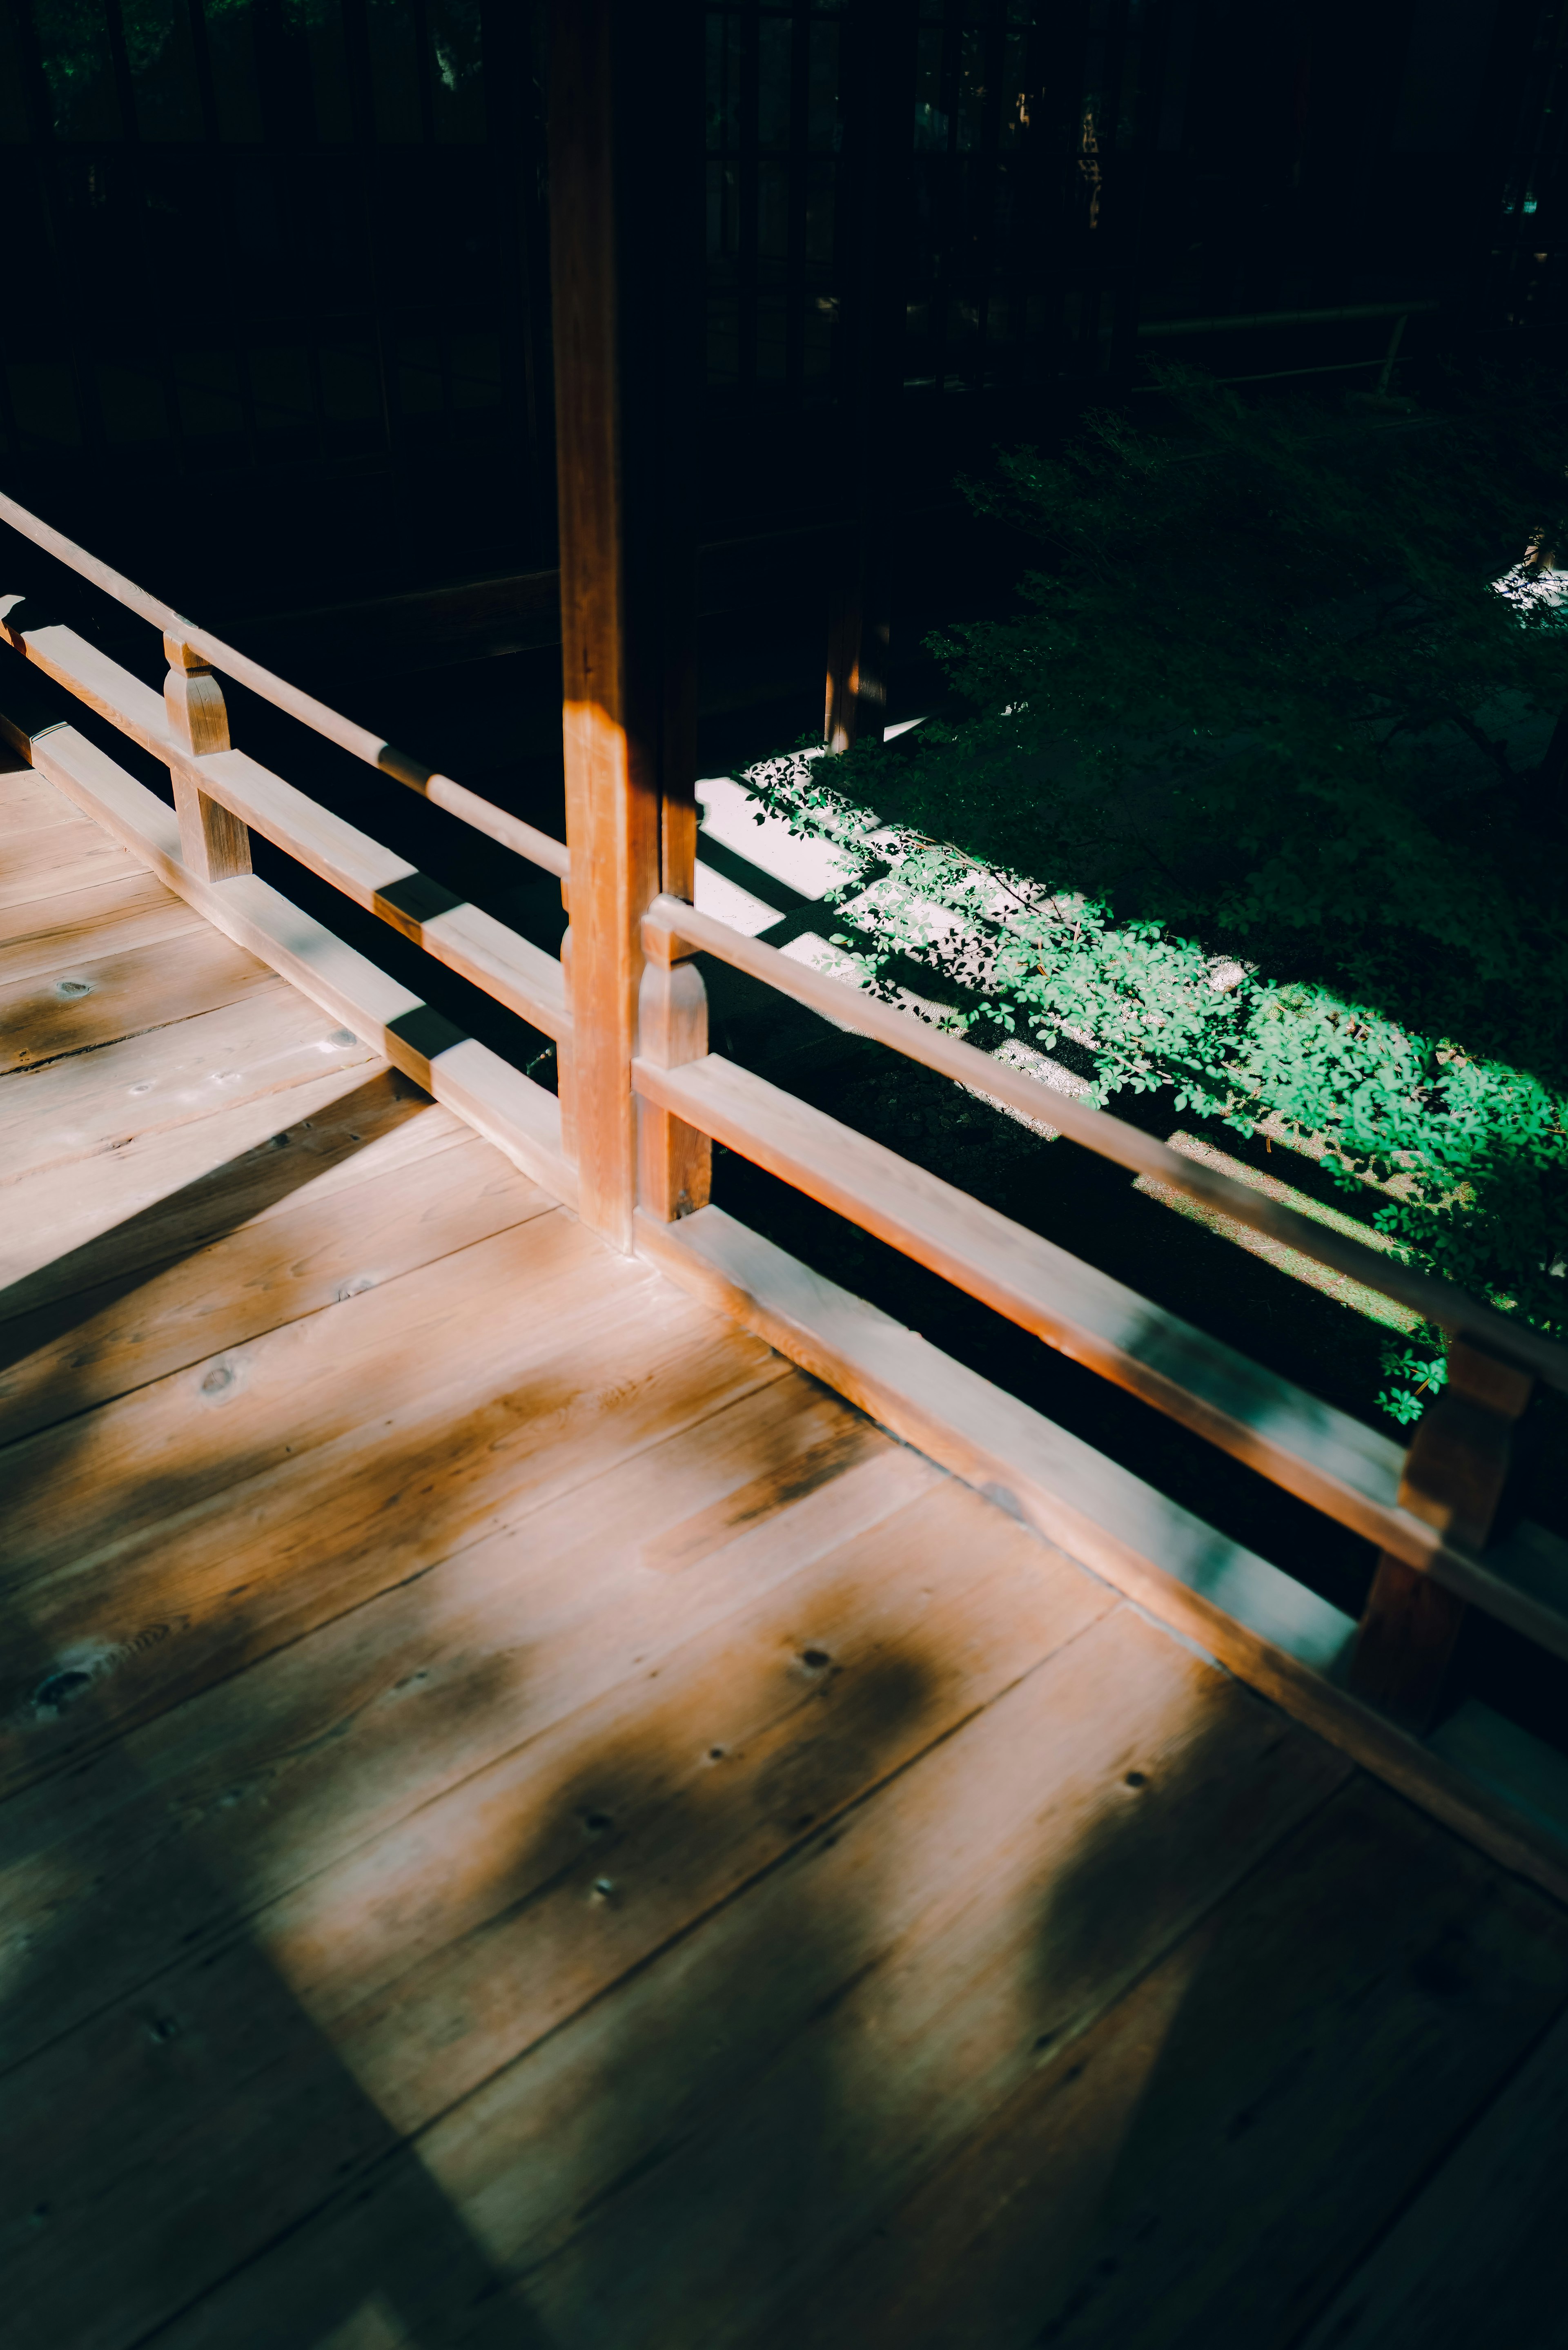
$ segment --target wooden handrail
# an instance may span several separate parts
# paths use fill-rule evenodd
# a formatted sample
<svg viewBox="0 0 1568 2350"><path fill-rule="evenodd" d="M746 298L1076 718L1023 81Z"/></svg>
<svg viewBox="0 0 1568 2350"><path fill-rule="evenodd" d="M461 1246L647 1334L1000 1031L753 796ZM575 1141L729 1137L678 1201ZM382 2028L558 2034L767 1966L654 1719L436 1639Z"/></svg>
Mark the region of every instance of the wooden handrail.
<svg viewBox="0 0 1568 2350"><path fill-rule="evenodd" d="M160 630L178 636L213 668L350 754L412 790L489 837L564 879L570 874L566 846L374 735L191 621L11 499L0 493L0 520Z"/></svg>
<svg viewBox="0 0 1568 2350"><path fill-rule="evenodd" d="M1568 1548L1538 1529L1509 1552L1469 1548L1406 1505L1406 1452L1398 1444L888 1149L715 1054L669 1069L637 1061L633 1077L642 1102L688 1123L924 1265L1099 1376L1113 1381L1466 1602L1476 1603L1556 1654L1568 1657Z"/></svg>
<svg viewBox="0 0 1568 2350"><path fill-rule="evenodd" d="M0 629L29 662L168 766L174 777L255 831L558 1044L570 1036L571 1022L560 962L480 909L451 897L396 854L314 801L243 752L230 749L193 755L171 733L164 699L66 626L11 631L0 618Z"/></svg>
<svg viewBox="0 0 1568 2350"><path fill-rule="evenodd" d="M753 938L745 936L663 894L650 903L645 931L709 952L840 1024L877 1040L974 1091L990 1095L1036 1121L1041 1118L1097 1154L1173 1188L1409 1307L1425 1319L1523 1367L1555 1388L1568 1392L1568 1349L1447 1284L1402 1263L1184 1156L1114 1115L1054 1091L1044 1103L1037 1082L979 1049Z"/></svg>
<svg viewBox="0 0 1568 2350"><path fill-rule="evenodd" d="M576 1170L565 1155L556 1097L436 1012L435 1008L252 873L211 883L191 870L176 814L72 725L53 721L34 733L0 714L0 734L78 806L222 932L265 963L506 1153L519 1167L568 1206L576 1206Z"/></svg>

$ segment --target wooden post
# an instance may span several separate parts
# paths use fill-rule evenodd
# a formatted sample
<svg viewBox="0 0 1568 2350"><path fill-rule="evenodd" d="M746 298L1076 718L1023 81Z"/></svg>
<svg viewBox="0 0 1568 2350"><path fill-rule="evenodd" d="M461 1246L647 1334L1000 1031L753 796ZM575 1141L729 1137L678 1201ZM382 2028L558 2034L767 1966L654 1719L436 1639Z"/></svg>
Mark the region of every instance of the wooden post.
<svg viewBox="0 0 1568 2350"><path fill-rule="evenodd" d="M570 1042L556 1045L557 1097L561 1124L561 1149L569 1164L576 1165L577 1150L574 1087L575 1071L575 1047ZM569 1006L573 1002L573 962L569 883L561 882L561 901L569 920L560 941L559 954L566 1000Z"/></svg>
<svg viewBox="0 0 1568 2350"><path fill-rule="evenodd" d="M555 0L550 116L550 208L563 657L563 726L571 884L570 982L574 1018L568 1118L575 1136L582 1219L620 1247L629 1247L638 1180L637 1120L630 1084L643 966L639 918L660 887L690 898L694 849L695 550L685 449L696 421L701 179L700 12L651 10L630 0Z"/></svg>
<svg viewBox="0 0 1568 2350"><path fill-rule="evenodd" d="M835 754L847 749L856 740L880 741L886 726L887 669L890 640L885 575L878 577L878 542L868 524L858 524L830 587L824 740Z"/></svg>
<svg viewBox="0 0 1568 2350"><path fill-rule="evenodd" d="M166 631L162 642L169 667L162 694L171 733L195 759L226 751L231 747L226 709L221 686L206 662L179 636ZM248 827L201 790L196 779L180 766L171 768L183 862L189 871L204 881L217 881L251 873L252 866Z"/></svg>
<svg viewBox="0 0 1568 2350"><path fill-rule="evenodd" d="M668 933L657 933L651 942L641 983L639 1014L639 1055L659 1068L672 1068L706 1055L708 1045L707 993L700 972ZM711 1146L708 1136L646 1100L639 1100L639 1206L663 1222L677 1220L707 1204L710 1197Z"/></svg>
<svg viewBox="0 0 1568 2350"><path fill-rule="evenodd" d="M1398 1497L1401 1504L1469 1549L1482 1550L1491 1539L1513 1461L1516 1429L1533 1392L1532 1377L1469 1341L1457 1339L1449 1349L1447 1388L1417 1430L1409 1450ZM1425 1731L1435 1714L1465 1610L1464 1604L1425 1573L1384 1552L1379 1558L1351 1663L1351 1686L1411 1729Z"/></svg>
<svg viewBox="0 0 1568 2350"><path fill-rule="evenodd" d="M832 751L843 751L857 740L881 740L887 721L888 667L890 641L889 485L900 410L905 307L904 231L913 129L916 26L911 0L853 0L846 26L846 152L850 190L850 231L843 249L845 288L841 389L844 508L851 526L830 588L824 738Z"/></svg>

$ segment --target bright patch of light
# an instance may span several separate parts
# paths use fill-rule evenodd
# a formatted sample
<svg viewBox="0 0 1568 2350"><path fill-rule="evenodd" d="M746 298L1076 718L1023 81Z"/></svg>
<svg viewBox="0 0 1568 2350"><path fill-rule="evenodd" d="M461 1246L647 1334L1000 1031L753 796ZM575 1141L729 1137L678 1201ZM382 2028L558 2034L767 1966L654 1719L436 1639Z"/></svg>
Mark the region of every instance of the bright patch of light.
<svg viewBox="0 0 1568 2350"><path fill-rule="evenodd" d="M763 899L727 879L699 859L696 863L694 901L698 910L746 936L758 936L782 920L780 910L767 905Z"/></svg>
<svg viewBox="0 0 1568 2350"><path fill-rule="evenodd" d="M805 898L817 900L855 877L857 864L828 841L794 835L784 820L769 816L756 822L757 801L743 786L727 776L699 781L695 788L702 814L701 831Z"/></svg>

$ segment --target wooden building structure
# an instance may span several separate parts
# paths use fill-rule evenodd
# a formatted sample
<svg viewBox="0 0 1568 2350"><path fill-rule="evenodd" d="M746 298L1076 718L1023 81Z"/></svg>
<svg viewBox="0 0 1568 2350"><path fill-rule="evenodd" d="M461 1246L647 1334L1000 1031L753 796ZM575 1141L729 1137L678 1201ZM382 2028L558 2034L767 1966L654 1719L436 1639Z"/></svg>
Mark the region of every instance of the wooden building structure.
<svg viewBox="0 0 1568 2350"><path fill-rule="evenodd" d="M694 910L690 687L696 560L681 524L680 304L644 163L662 49L624 0L570 0L556 17L550 151L568 838L551 839L238 652L7 498L10 527L158 632L161 690L8 587L0 710L16 763L0 780L3 1591L6 2314L26 2350L572 2344L1292 2345L1320 2350L1552 2340L1566 2280L1557 2204L1568 2110L1568 1761L1498 1714L1438 1703L1466 1607L1568 1656L1568 1551L1509 1512L1514 1438L1537 1383L1568 1388L1568 1354L1526 1328L1064 1097L1052 1113L1073 1141L1270 1232L1446 1326L1451 1382L1408 1452L706 1047L704 954L947 1076L1037 1111L1031 1080ZM1361 1624L708 1203L713 1139L780 1174L1380 1547ZM265 701L568 893L567 951L550 957L231 743L225 684ZM265 840L558 1047L558 1095L312 918L252 868Z"/></svg>
<svg viewBox="0 0 1568 2350"><path fill-rule="evenodd" d="M1395 318L1414 315L1401 353L1560 317L1563 20L1560 0L1309 0L1290 8L1186 0L685 0L659 17L691 67L649 138L660 175L691 175L693 206L677 231L704 282L699 536L721 541L840 515L868 368L898 506L921 510L1002 434L1033 439L1175 348L1229 375L1319 368L1375 382ZM543 0L0 0L0 139L10 232L0 388L0 468L5 486L140 576L178 577L204 609L234 618L547 571L556 559ZM162 488L171 475L223 485L227 530L209 533ZM315 594L300 595L294 554L304 530L314 548Z"/></svg>

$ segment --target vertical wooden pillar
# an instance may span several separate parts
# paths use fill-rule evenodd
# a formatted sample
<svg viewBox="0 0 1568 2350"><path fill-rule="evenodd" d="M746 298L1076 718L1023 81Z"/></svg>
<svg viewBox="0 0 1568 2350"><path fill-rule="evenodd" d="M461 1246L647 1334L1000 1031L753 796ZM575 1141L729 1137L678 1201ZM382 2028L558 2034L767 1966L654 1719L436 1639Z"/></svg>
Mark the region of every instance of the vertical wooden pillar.
<svg viewBox="0 0 1568 2350"><path fill-rule="evenodd" d="M1516 1429L1532 1393L1532 1377L1466 1340L1456 1340L1449 1349L1448 1387L1417 1430L1410 1447L1398 1496L1401 1504L1469 1549L1481 1550L1491 1539L1512 1464ZM1352 1659L1351 1686L1411 1729L1423 1731L1434 1717L1464 1614L1464 1604L1423 1572L1384 1552L1380 1556Z"/></svg>
<svg viewBox="0 0 1568 2350"><path fill-rule="evenodd" d="M889 536L900 420L906 286L905 234L912 146L916 24L912 0L853 0L845 28L844 76L849 229L840 252L844 277L840 510L848 526L830 588L824 741L840 752L857 740L880 740L886 726L891 580Z"/></svg>
<svg viewBox="0 0 1568 2350"><path fill-rule="evenodd" d="M552 278L563 652L563 719L571 914L570 980L574 1014L570 1099L583 1220L621 1247L629 1246L637 1188L637 1128L630 1078L642 969L639 917L660 886L690 898L694 851L695 547L687 452L696 423L702 140L700 12L651 9L632 0L555 0L549 145Z"/></svg>

